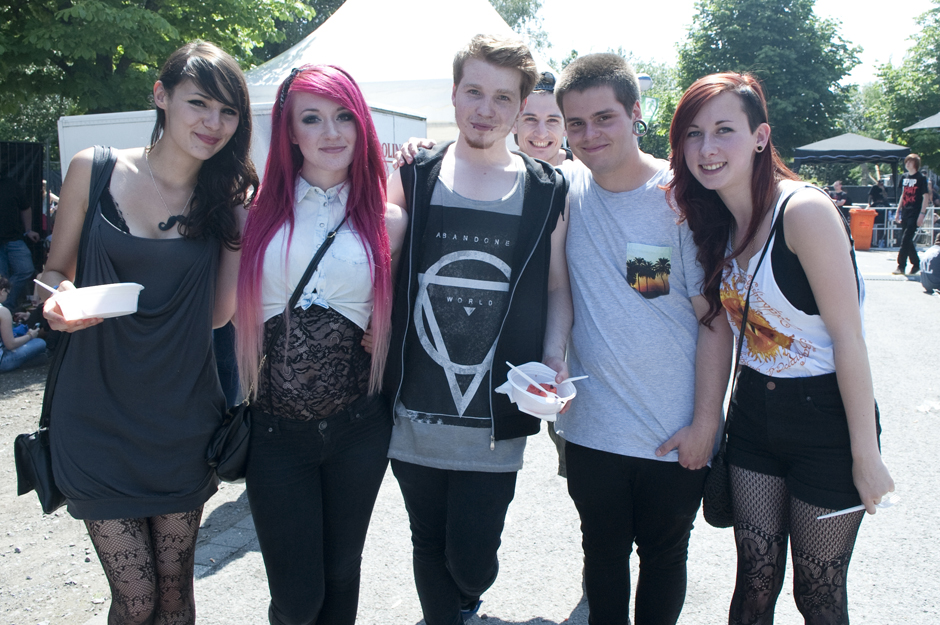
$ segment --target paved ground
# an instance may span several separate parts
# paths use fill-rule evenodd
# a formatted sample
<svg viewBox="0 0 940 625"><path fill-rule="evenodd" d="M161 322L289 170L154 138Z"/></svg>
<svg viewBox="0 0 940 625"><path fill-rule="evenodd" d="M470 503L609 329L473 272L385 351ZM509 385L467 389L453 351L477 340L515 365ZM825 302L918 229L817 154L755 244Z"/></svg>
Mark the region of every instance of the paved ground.
<svg viewBox="0 0 940 625"><path fill-rule="evenodd" d="M889 274L896 265L887 251L858 254L868 293L866 321L876 395L882 410L884 455L898 486L901 504L864 521L849 576L852 623L887 625L934 625L940 621L940 584L935 570L940 559L940 472L935 451L940 440L940 390L927 363L940 353L940 296L926 296L918 283ZM491 624L587 624L587 609L582 601L579 521L562 479L555 476L554 449L545 433L530 439L514 502L510 507L500 555L502 569L495 585L485 596L481 614ZM267 590L264 572L242 486L226 485L208 504L198 550L196 587L199 622L207 624L266 623ZM364 555L359 621L362 625L414 624L422 621L412 579L407 518L398 488L389 471L381 489ZM692 536L688 598L680 622L684 625L723 623L735 576L732 532L709 527L700 517ZM793 605L788 579L778 604L776 624L795 625L802 622ZM92 606L99 614L90 620L79 615L44 622L104 625L107 601ZM100 581L87 591L87 603L100 599ZM0 608L7 598L0 572ZM66 516L55 522L82 527ZM36 623L40 620L15 619L8 623ZM0 510L0 526L7 507L7 499ZM33 577L42 577L45 570L35 570Z"/></svg>

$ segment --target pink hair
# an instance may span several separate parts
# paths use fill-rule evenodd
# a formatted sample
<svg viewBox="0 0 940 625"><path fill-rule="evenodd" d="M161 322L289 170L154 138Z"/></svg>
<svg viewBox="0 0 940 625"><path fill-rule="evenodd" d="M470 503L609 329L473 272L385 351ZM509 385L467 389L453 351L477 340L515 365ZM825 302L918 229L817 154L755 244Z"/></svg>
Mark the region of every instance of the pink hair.
<svg viewBox="0 0 940 625"><path fill-rule="evenodd" d="M237 337L238 366L243 389L252 394L256 393L263 338L262 304L261 297L264 253L272 238L285 222L289 224L289 242L294 226L295 185L304 160L300 150L290 139L290 124L294 93L303 92L325 97L347 108L354 116L357 127L357 139L347 181L349 188L346 212L352 225L372 254L373 262L372 280L374 299L372 322L373 348L369 387L370 395L380 390L388 346L391 306L390 245L385 225L386 193L385 165L381 148L368 106L355 80L343 69L328 65L307 65L280 86L272 112L272 136L263 180L245 224L238 282Z"/></svg>

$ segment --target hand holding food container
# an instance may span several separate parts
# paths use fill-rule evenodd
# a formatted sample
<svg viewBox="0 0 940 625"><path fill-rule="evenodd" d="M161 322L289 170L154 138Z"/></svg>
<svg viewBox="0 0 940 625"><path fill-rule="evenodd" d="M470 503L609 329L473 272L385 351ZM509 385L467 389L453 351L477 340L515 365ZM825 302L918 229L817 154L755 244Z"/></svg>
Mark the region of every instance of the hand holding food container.
<svg viewBox="0 0 940 625"><path fill-rule="evenodd" d="M139 293L145 287L136 283L119 283L77 288L70 282L66 281L59 285L61 290L56 289L37 280L33 281L54 294L44 303L44 314L50 322L50 326L56 330L74 331L99 323L102 319L132 314L137 311Z"/></svg>
<svg viewBox="0 0 940 625"><path fill-rule="evenodd" d="M569 377L559 384L555 384L556 372L546 365L538 362L530 362L516 367L507 361L510 370L507 382L495 389L498 392L508 395L511 401L523 412L547 421L555 421L557 415L572 398L576 397L576 389L572 381L583 379L589 376Z"/></svg>

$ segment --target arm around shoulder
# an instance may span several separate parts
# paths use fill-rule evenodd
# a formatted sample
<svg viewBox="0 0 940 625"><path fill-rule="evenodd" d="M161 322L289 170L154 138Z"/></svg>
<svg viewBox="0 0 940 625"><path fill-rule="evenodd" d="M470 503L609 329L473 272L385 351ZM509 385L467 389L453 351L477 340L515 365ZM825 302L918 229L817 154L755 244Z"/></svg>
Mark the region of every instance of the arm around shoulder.
<svg viewBox="0 0 940 625"><path fill-rule="evenodd" d="M385 222L389 240L391 256L391 274L393 281L397 274L397 268L400 254L407 231L409 215L398 205L390 202L386 204Z"/></svg>
<svg viewBox="0 0 940 625"><path fill-rule="evenodd" d="M402 171L400 168L393 171L387 182L387 203L404 208L407 212L406 200L402 178Z"/></svg>

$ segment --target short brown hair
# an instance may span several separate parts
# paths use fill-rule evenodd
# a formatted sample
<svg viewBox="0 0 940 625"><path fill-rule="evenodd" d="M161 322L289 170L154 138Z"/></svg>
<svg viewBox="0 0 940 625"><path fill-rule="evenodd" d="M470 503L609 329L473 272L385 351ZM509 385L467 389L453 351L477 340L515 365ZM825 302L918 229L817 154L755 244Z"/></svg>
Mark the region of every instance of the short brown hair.
<svg viewBox="0 0 940 625"><path fill-rule="evenodd" d="M462 79L464 65L467 60L473 58L501 67L519 70L522 75L520 85L520 94L522 100L526 99L533 89L540 76L537 70L536 64L530 50L522 41L501 36L478 34L472 38L468 45L457 53L454 58L453 69L454 85L458 85Z"/></svg>
<svg viewBox="0 0 940 625"><path fill-rule="evenodd" d="M917 170L919 170L921 166L921 159L919 155L913 153L906 156L904 161L905 167L909 161L913 161Z"/></svg>
<svg viewBox="0 0 940 625"><path fill-rule="evenodd" d="M555 96L558 105L564 115L563 99L565 94L572 90L582 92L595 87L609 86L613 89L616 99L621 103L628 114L638 100L640 91L637 76L632 66L618 54L610 53L596 53L580 57L571 62L563 71L555 88Z"/></svg>

